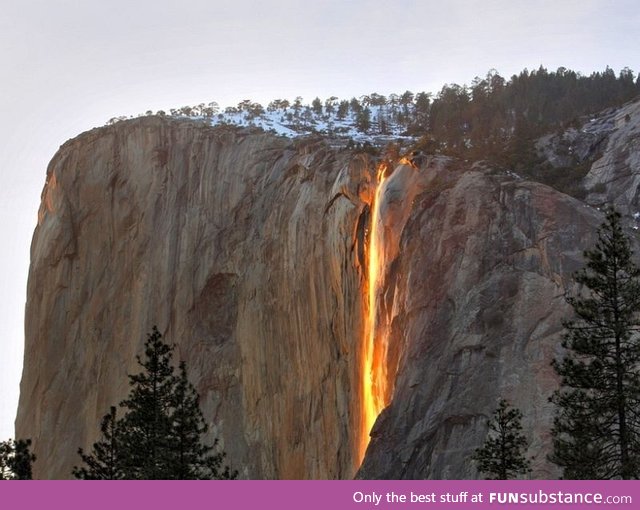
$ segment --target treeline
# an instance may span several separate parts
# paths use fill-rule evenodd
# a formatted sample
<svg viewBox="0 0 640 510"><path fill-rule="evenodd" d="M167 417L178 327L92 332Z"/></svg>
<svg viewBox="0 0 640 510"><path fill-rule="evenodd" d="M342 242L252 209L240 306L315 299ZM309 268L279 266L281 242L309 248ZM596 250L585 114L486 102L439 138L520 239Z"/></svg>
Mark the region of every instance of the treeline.
<svg viewBox="0 0 640 510"><path fill-rule="evenodd" d="M36 460L36 456L30 451L31 440L17 440L10 439L0 442L0 480L28 480L32 478L32 463Z"/></svg>
<svg viewBox="0 0 640 510"><path fill-rule="evenodd" d="M268 117L297 132L318 132L331 136L347 136L357 133L374 136L403 136L418 140L421 148L429 151L480 158L492 158L507 149L518 151L518 143L567 125L584 115L620 105L640 94L640 80L630 68L624 68L617 75L610 67L587 76L563 67L551 72L542 66L534 71L525 70L507 80L495 70L490 70L484 78L476 77L469 85L447 84L436 94L410 91L386 96L374 92L357 98L343 99L333 96L323 100L317 97L305 105L301 96L293 100L275 99L266 106L248 99L224 109L214 102L156 112L148 111L144 114L179 116L234 123L239 119L252 123ZM109 123L124 119L116 116Z"/></svg>
<svg viewBox="0 0 640 510"><path fill-rule="evenodd" d="M542 67L532 72L525 70L507 81L492 69L483 79L476 78L470 86L445 85L429 107L427 124L416 127L426 129L422 135L430 136L439 148L454 153L469 153L482 157L501 151L512 141L530 139L560 127L564 127L584 115L622 104L640 94L640 79L636 79L632 70L625 68L617 76L611 68L587 76L562 68L552 73Z"/></svg>

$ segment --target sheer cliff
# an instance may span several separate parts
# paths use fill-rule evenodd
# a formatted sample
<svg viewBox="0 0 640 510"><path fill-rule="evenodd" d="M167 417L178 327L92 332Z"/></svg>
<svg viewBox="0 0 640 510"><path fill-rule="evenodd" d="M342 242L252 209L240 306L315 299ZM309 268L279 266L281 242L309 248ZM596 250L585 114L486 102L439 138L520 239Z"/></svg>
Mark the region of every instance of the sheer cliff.
<svg viewBox="0 0 640 510"><path fill-rule="evenodd" d="M413 185L426 190L416 196L403 228L387 227L401 232L397 254L387 266L383 305L387 319L388 343L395 348L398 369L392 400L376 422L359 478L476 478L475 466L469 461L474 449L484 442L487 420L499 399L504 397L524 412L523 426L529 440L535 478L553 478L558 474L546 460L553 411L547 400L558 384L550 362L560 354L561 321L571 313L563 298L572 285L570 274L582 266L581 247L591 245L595 225L600 222L598 212L550 188L534 183L507 179L480 171L435 167L418 174L399 167L389 179L385 193L387 209L396 210L406 207L404 196ZM403 219L403 215L386 211L386 217Z"/></svg>
<svg viewBox="0 0 640 510"><path fill-rule="evenodd" d="M20 437L32 437L37 454L36 477L66 478L77 459L76 449L94 442L100 417L127 394L127 374L136 372L135 357L152 325L156 324L189 367L190 377L200 392L203 410L240 475L254 478L349 477L355 470L351 431L357 422L357 333L360 322L359 275L353 261L355 232L368 180L366 158L334 153L322 144L290 141L264 134L250 134L183 121L143 119L89 132L65 144L50 164L33 242L26 311L26 354L16 428Z"/></svg>
<svg viewBox="0 0 640 510"><path fill-rule="evenodd" d="M202 408L234 467L247 478L456 478L477 476L468 458L486 435L486 419L501 396L523 409L525 430L532 444L535 477L554 477L556 473L546 461L552 412L547 401L557 382L549 363L559 352L560 321L570 313L563 296L572 286L571 273L582 265L582 250L591 244L602 215L594 208L543 185L522 180L483 166L434 156L387 162L383 187L375 194L378 162L366 155L334 150L321 139L290 140L267 134L163 118L142 118L87 132L63 145L50 164L32 246L26 313L25 361L16 427L17 437L32 437L37 478L69 478L78 447L88 447L96 438L101 415L127 394L127 380L147 333L155 323L189 366L190 377L200 393ZM376 331L384 331L388 348L382 361L388 381L388 404L376 422L361 466L363 380L367 379L363 350L371 232L370 219L374 196L378 197L380 236L383 248Z"/></svg>

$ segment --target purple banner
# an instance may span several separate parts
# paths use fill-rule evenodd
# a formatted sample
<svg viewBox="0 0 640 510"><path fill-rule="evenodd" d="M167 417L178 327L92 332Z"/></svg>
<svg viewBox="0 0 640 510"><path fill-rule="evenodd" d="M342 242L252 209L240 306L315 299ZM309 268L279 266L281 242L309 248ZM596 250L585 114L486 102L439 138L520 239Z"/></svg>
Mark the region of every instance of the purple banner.
<svg viewBox="0 0 640 510"><path fill-rule="evenodd" d="M84 510L143 510L151 508L155 510L177 510L185 508L249 510L266 508L282 510L391 509L416 509L423 508L448 510L517 509L591 509L607 507L625 509L640 508L640 481L507 481L300 481L123 481L111 482L79 481L0 481L0 501L3 508L11 509Z"/></svg>

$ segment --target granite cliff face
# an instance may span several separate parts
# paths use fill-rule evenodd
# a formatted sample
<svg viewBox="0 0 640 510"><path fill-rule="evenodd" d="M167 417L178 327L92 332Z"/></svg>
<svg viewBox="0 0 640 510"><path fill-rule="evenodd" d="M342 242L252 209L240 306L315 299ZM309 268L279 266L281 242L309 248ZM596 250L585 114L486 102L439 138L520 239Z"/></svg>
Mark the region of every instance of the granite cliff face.
<svg viewBox="0 0 640 510"><path fill-rule="evenodd" d="M372 430L372 440L358 472L361 415L362 349L365 312L368 224L375 183L376 162L366 156L330 149L323 141L298 141L169 119L146 118L88 132L64 145L50 164L33 242L27 306L25 362L16 428L18 437L33 437L37 477L65 478L77 460L76 449L89 446L96 438L101 415L128 392L126 373L136 372L135 357L154 323L176 347L201 395L203 411L242 478L372 478L460 478L477 476L467 458L486 436L486 419L502 396L522 409L535 460L533 477L553 477L557 474L545 460L552 412L546 400L558 383L549 364L559 353L560 321L570 313L563 297L602 216L597 210L548 187L435 156L391 165L380 205L387 253L378 310L389 336L388 364L393 397Z"/></svg>
<svg viewBox="0 0 640 510"><path fill-rule="evenodd" d="M585 201L591 205L614 204L618 210L625 214L632 215L640 211L640 192L638 191L640 183L640 100L635 100L617 108L612 108L590 118L576 128L570 128L560 133L543 137L537 143L538 153L557 171L576 165L587 165L588 172L582 182L586 194Z"/></svg>
<svg viewBox="0 0 640 510"><path fill-rule="evenodd" d="M585 187L588 191L587 201L592 204L612 203L621 211L630 215L640 212L640 101L635 101L611 112L605 118L608 122L608 127L599 157L595 160L584 180Z"/></svg>
<svg viewBox="0 0 640 510"><path fill-rule="evenodd" d="M381 414L372 431L372 437L359 478L475 478L477 474L469 458L483 441L487 432L486 422L500 398L505 398L524 412L523 426L530 441L534 478L550 478L559 474L545 461L553 412L547 400L558 383L549 361L560 355L559 340L562 319L571 314L563 296L571 286L570 274L582 266L581 247L591 245L594 226L600 222L599 213L564 195L539 184L506 180L478 171L461 171L435 166L412 178L422 189L403 228L397 257L389 263L384 308L390 312L390 345L395 346L398 368L392 402ZM394 208L402 204L395 195L407 187L406 176L397 171L388 181L386 197Z"/></svg>
<svg viewBox="0 0 640 510"><path fill-rule="evenodd" d="M360 322L360 281L354 259L354 234L369 179L366 159L332 152L322 144L297 143L263 134L249 134L174 120L142 119L88 132L64 145L50 164L33 242L26 312L26 354L16 428L20 437L32 437L38 456L34 475L49 478L69 478L78 447L90 445L96 438L100 417L129 392L126 374L139 371L134 360L153 324L177 347L177 355L186 361L191 379L200 392L202 408L233 464L245 478L339 478L352 476L355 469L351 431L357 421L357 332Z"/></svg>

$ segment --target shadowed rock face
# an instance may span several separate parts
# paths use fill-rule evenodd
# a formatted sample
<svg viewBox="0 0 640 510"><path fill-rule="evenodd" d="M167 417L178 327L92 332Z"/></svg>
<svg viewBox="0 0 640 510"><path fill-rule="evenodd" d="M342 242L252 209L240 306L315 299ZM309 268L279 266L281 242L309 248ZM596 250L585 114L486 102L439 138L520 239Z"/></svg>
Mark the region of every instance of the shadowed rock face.
<svg viewBox="0 0 640 510"><path fill-rule="evenodd" d="M414 174L414 185L426 190L417 196L403 230L397 257L388 267L385 309L393 309L390 343L399 351L399 367L391 404L381 413L372 432L372 439L358 478L475 478L477 474L470 457L487 436L486 422L501 397L524 411L523 425L531 444L529 455L535 455L533 477L546 478L559 474L545 461L550 445L549 431L554 413L547 400L558 384L549 362L560 354L559 341L562 320L571 314L563 294L571 287L570 274L582 266L582 247L592 244L594 228L601 222L600 214L571 198L539 184L508 181L474 171L458 172L432 163ZM388 180L391 187L395 174Z"/></svg>
<svg viewBox="0 0 640 510"><path fill-rule="evenodd" d="M614 204L619 211L630 215L640 211L640 101L634 101L601 117L607 122L608 130L601 129L606 136L602 144L602 152L600 156L593 164L584 180L585 188L589 191L586 201L597 206L604 203ZM596 118L594 124L605 124Z"/></svg>
<svg viewBox="0 0 640 510"><path fill-rule="evenodd" d="M360 415L361 346L363 333L365 242L375 167L368 157L330 150L323 142L291 142L270 135L207 127L186 121L146 118L88 132L64 145L50 164L32 249L27 301L25 362L16 428L17 437L33 437L37 478L65 478L78 461L76 450L95 442L101 416L128 393L127 373L137 372L135 359L154 323L177 348L201 397L201 405L234 468L247 478L348 478L355 475ZM543 185L514 180L471 169L458 169L447 158L425 158L420 167L399 164L385 183L381 210L388 247L381 312L390 329L389 374L397 373L392 401L376 422L371 443L358 476L366 478L460 478L477 476L468 456L486 438L486 421L501 396L522 409L537 478L557 475L545 461L552 413L547 400L557 383L549 362L559 354L560 321L570 313L563 298L602 217L598 212Z"/></svg>
<svg viewBox="0 0 640 510"><path fill-rule="evenodd" d="M555 169L548 172L562 172L566 170L560 167L572 167L578 164L589 164L589 170L582 182L586 193L585 202L595 206L614 204L617 209L624 214L631 215L640 212L640 194L638 190L640 185L640 100L636 99L618 108L611 108L591 117L576 129L572 127L562 132L545 136L539 139L536 146L539 155ZM640 225L640 217L637 217L637 224Z"/></svg>

